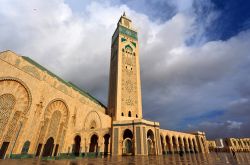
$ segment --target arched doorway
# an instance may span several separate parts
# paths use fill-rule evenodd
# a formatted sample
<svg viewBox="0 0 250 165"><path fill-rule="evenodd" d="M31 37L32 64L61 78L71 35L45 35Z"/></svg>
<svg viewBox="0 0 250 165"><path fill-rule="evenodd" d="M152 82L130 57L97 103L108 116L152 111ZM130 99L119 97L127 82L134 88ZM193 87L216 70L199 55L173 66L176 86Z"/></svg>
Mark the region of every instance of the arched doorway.
<svg viewBox="0 0 250 165"><path fill-rule="evenodd" d="M173 148L174 152L173 150L174 153L178 152L177 143L176 137L174 135L172 138Z"/></svg>
<svg viewBox="0 0 250 165"><path fill-rule="evenodd" d="M172 153L171 146L170 138L167 134L166 139L166 145L167 151L168 153Z"/></svg>
<svg viewBox="0 0 250 165"><path fill-rule="evenodd" d="M190 138L188 138L188 142L189 148L190 153L193 153L193 146Z"/></svg>
<svg viewBox="0 0 250 165"><path fill-rule="evenodd" d="M132 155L133 153L133 142L132 144L133 135L132 131L128 129L126 129L123 134L123 155Z"/></svg>
<svg viewBox="0 0 250 165"><path fill-rule="evenodd" d="M52 152L54 151L53 156L57 156L58 152L60 149L59 144L62 144L62 140L64 139L66 130L67 129L68 119L69 113L67 104L62 100L60 99L55 99L51 101L50 101L46 107L44 113L44 120L40 123L42 127L40 128L40 132L36 143L37 145L36 157L40 156L40 152L42 156L49 154L44 150L48 147L45 146L47 143L52 141L52 140L48 141L50 139L47 140L46 144L44 144L45 138L46 137L51 137L53 140ZM42 149L43 147L42 146L44 145L44 149ZM48 156L52 156L52 154ZM57 138L55 139L52 138Z"/></svg>
<svg viewBox="0 0 250 165"><path fill-rule="evenodd" d="M179 137L178 136L178 140L179 150L181 152L183 152L183 143L181 138Z"/></svg>
<svg viewBox="0 0 250 165"><path fill-rule="evenodd" d="M81 138L78 134L76 137L75 135L74 142L74 155L76 156L80 156L80 150Z"/></svg>
<svg viewBox="0 0 250 165"><path fill-rule="evenodd" d="M133 152L132 147L132 142L130 138L126 138L124 141L124 147L125 149L124 154L128 155L132 155Z"/></svg>
<svg viewBox="0 0 250 165"><path fill-rule="evenodd" d="M147 139L148 151L148 155L155 155L156 154L155 151L154 136L153 132L150 128L147 133Z"/></svg>
<svg viewBox="0 0 250 165"><path fill-rule="evenodd" d="M160 135L161 141L162 152L163 156L166 152L165 153L165 148L162 135Z"/></svg>
<svg viewBox="0 0 250 165"><path fill-rule="evenodd" d="M21 153L22 154L28 154L29 149L30 145L30 141L26 141L23 146Z"/></svg>
<svg viewBox="0 0 250 165"><path fill-rule="evenodd" d="M51 156L53 151L54 145L54 140L51 136L47 141L44 147L43 153L42 156L45 157Z"/></svg>
<svg viewBox="0 0 250 165"><path fill-rule="evenodd" d="M105 134L104 137L104 156L107 156L109 152L109 143L110 135L109 134Z"/></svg>
<svg viewBox="0 0 250 165"><path fill-rule="evenodd" d="M98 136L94 134L94 135L91 136L91 141L90 145L89 152L98 152Z"/></svg>
<svg viewBox="0 0 250 165"><path fill-rule="evenodd" d="M194 151L196 154L198 152L196 144L194 139L192 139Z"/></svg>
<svg viewBox="0 0 250 165"><path fill-rule="evenodd" d="M184 145L184 149L187 154L188 151L188 146L187 139L185 138L183 138Z"/></svg>

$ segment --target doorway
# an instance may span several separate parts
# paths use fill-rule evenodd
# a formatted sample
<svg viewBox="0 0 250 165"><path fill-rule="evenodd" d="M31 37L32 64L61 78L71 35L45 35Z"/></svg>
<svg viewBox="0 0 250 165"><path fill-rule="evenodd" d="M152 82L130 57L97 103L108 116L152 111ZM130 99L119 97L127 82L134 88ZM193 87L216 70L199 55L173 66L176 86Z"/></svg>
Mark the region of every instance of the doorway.
<svg viewBox="0 0 250 165"><path fill-rule="evenodd" d="M9 142L3 142L2 146L0 150L0 159L4 159L5 155L9 145Z"/></svg>
<svg viewBox="0 0 250 165"><path fill-rule="evenodd" d="M47 141L44 147L43 154L42 156L45 157L52 156L52 154L54 146L54 140L51 136Z"/></svg>

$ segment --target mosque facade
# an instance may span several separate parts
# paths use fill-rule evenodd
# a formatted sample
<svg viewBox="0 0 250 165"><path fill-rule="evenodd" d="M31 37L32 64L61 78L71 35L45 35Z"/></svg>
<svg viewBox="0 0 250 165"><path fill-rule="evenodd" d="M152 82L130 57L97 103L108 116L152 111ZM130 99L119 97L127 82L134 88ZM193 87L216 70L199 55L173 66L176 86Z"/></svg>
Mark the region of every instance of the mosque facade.
<svg viewBox="0 0 250 165"><path fill-rule="evenodd" d="M199 132L187 133L162 129L159 122L145 120L143 117L142 106L140 69L137 31L132 26L132 21L123 14L117 24L117 27L112 37L110 67L108 105L106 106L89 94L72 83L65 81L28 57L19 55L11 51L5 51L0 53L0 159L11 158L48 157L73 157L131 155L158 155L180 153L208 153L208 146L206 140L205 132Z"/></svg>

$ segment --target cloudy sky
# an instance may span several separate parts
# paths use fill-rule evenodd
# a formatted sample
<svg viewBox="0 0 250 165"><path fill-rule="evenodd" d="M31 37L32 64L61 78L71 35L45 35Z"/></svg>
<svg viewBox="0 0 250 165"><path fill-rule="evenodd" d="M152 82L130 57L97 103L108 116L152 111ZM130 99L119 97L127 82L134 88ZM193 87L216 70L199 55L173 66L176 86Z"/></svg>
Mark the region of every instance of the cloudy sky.
<svg viewBox="0 0 250 165"><path fill-rule="evenodd" d="M143 107L144 118L161 122L161 128L175 130L190 131L197 130L206 131L208 138L227 137L250 137L250 7L250 2L246 0L154 0L112 0L108 1L100 0L33 0L29 1L21 0L0 0L0 52L9 49L19 54L30 57L67 81L71 81L97 98L105 104L107 103L108 79L111 41L111 37L116 27L117 22L124 10L129 18L131 18L139 33Z"/></svg>

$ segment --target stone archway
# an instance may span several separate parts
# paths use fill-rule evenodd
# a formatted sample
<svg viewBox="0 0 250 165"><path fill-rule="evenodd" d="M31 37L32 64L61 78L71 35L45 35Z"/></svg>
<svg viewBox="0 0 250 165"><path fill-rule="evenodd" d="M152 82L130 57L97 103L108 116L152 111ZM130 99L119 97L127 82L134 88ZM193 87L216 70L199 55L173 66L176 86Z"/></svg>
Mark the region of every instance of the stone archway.
<svg viewBox="0 0 250 165"><path fill-rule="evenodd" d="M167 151L168 153L172 153L171 145L171 141L169 136L167 134L166 139L166 145Z"/></svg>
<svg viewBox="0 0 250 165"><path fill-rule="evenodd" d="M52 137L48 138L48 139L44 147L43 153L42 156L45 157L52 156L52 154L54 146L54 141L53 137Z"/></svg>
<svg viewBox="0 0 250 165"><path fill-rule="evenodd" d="M148 151L148 155L156 155L155 146L154 138L154 134L152 130L150 128L147 133L147 141Z"/></svg>
<svg viewBox="0 0 250 165"><path fill-rule="evenodd" d="M89 152L98 152L98 136L94 134L94 135L91 136L90 143Z"/></svg>
<svg viewBox="0 0 250 165"><path fill-rule="evenodd" d="M130 138L126 138L125 140L124 138L124 155L132 155L133 151L133 147L132 140Z"/></svg>
<svg viewBox="0 0 250 165"><path fill-rule="evenodd" d="M28 154L29 149L30 145L30 141L26 141L23 146L22 149L21 154Z"/></svg>
<svg viewBox="0 0 250 165"><path fill-rule="evenodd" d="M184 152L183 146L183 142L181 137L178 137L178 142L179 148L179 152Z"/></svg>
<svg viewBox="0 0 250 165"><path fill-rule="evenodd" d="M195 152L193 150L193 146L190 138L188 138L188 142L190 154L191 153Z"/></svg>
<svg viewBox="0 0 250 165"><path fill-rule="evenodd" d="M188 153L189 151L188 143L187 142L187 138L185 137L183 138L184 146L184 152Z"/></svg>
<svg viewBox="0 0 250 165"><path fill-rule="evenodd" d="M165 150L164 142L163 137L164 136L160 135L161 144L162 150L162 154L164 155L166 153Z"/></svg>
<svg viewBox="0 0 250 165"><path fill-rule="evenodd" d="M76 156L80 156L80 150L81 142L81 138L78 134L76 137L75 135L74 142L74 155Z"/></svg>
<svg viewBox="0 0 250 165"><path fill-rule="evenodd" d="M178 149L177 140L175 136L172 136L173 150L174 153L178 152Z"/></svg>
<svg viewBox="0 0 250 165"><path fill-rule="evenodd" d="M59 150L59 145L61 146L63 145L63 141L65 134L66 129L68 122L68 117L69 113L67 104L61 99L55 99L50 102L47 106L45 110L44 117L44 121L41 122L40 132L37 143L38 147L37 148L36 156L40 156L40 152L43 148L44 140L48 138L48 137L52 137L54 141L56 147L55 148L54 156L56 156Z"/></svg>
<svg viewBox="0 0 250 165"><path fill-rule="evenodd" d="M7 77L9 78L0 78L0 141L2 144L0 148L0 159L4 158L9 146L12 146L14 142L13 138L16 134L18 128L19 129L24 125L26 120L25 121L24 115L25 117L30 108L32 98L31 97L30 91L26 85L20 80L15 78ZM19 145L18 141L17 143L17 147Z"/></svg>
<svg viewBox="0 0 250 165"><path fill-rule="evenodd" d="M133 134L131 130L127 129L126 129L123 134L123 155L133 155L134 153L133 138Z"/></svg>
<svg viewBox="0 0 250 165"><path fill-rule="evenodd" d="M196 154L198 151L197 146L195 140L196 139L192 139L192 140L194 151Z"/></svg>
<svg viewBox="0 0 250 165"><path fill-rule="evenodd" d="M99 112L94 111L90 111L86 116L84 123L84 128L87 129L92 129L90 130L98 129L102 127L102 124L100 116L98 113Z"/></svg>

